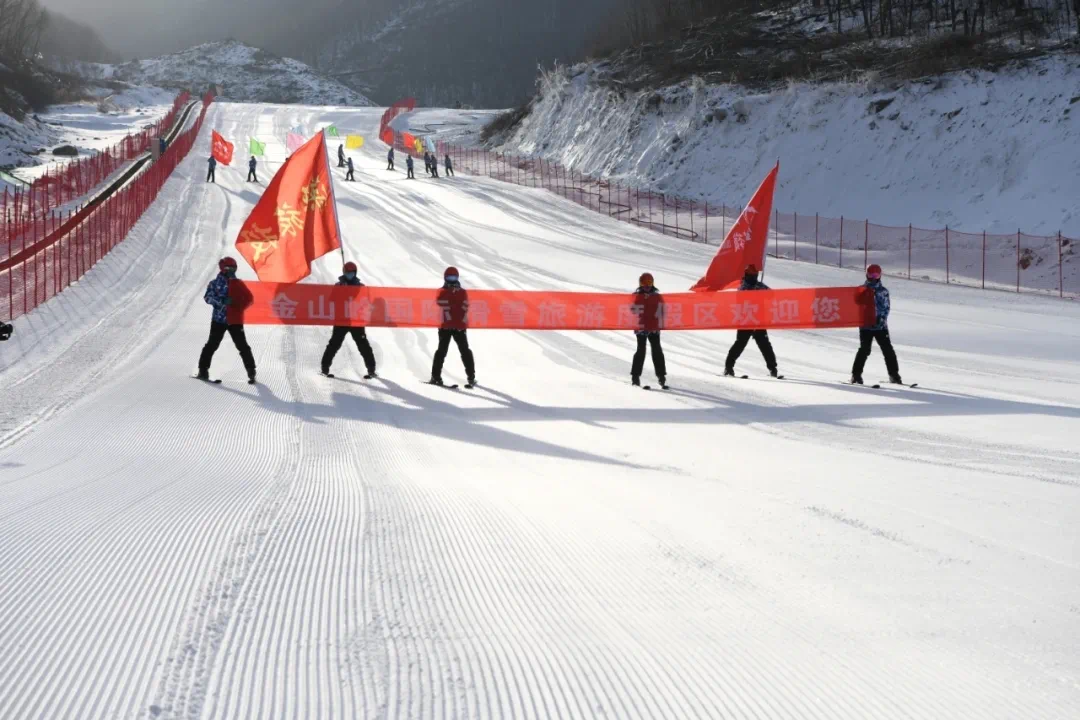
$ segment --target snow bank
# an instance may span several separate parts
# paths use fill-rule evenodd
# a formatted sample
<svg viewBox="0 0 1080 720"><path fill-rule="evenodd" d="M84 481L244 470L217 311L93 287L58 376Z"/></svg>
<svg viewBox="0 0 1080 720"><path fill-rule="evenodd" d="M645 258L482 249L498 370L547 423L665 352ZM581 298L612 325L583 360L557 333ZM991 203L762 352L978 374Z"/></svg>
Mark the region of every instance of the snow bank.
<svg viewBox="0 0 1080 720"><path fill-rule="evenodd" d="M1075 192L1080 160L1080 60L1064 54L1014 66L997 73L971 71L886 89L873 82L816 85L797 83L774 93L756 94L734 85L708 86L698 81L653 91L631 92L594 83L596 66L581 65L543 77L536 106L501 149L542 155L591 174L603 174L637 186L738 207L778 157L782 165L775 203L781 212L866 219L878 224L1013 233L1020 227L1026 233L1080 235L1080 211Z"/></svg>

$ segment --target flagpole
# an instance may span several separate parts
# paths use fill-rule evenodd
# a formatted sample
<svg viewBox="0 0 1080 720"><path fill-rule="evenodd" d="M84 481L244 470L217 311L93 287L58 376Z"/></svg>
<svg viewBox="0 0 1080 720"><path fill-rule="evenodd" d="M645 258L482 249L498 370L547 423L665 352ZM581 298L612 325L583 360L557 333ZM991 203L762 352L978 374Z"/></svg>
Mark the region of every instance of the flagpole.
<svg viewBox="0 0 1080 720"><path fill-rule="evenodd" d="M333 206L335 217L335 222L339 236L340 249L342 257L343 265L346 261L346 257L344 251L344 240L341 223L339 219L336 198L336 191L330 166L326 139L327 136L325 130L321 131L322 138L324 162L328 176L328 181L333 199Z"/></svg>

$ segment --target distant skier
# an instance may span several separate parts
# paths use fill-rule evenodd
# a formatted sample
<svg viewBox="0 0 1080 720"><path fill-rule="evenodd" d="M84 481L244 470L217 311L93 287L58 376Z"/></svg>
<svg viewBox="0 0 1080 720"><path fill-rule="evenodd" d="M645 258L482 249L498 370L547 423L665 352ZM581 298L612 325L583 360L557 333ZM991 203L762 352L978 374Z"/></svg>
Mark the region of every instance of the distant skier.
<svg viewBox="0 0 1080 720"><path fill-rule="evenodd" d="M347 161L347 171L345 181L355 181L354 172L354 167L352 158L350 157Z"/></svg>
<svg viewBox="0 0 1080 720"><path fill-rule="evenodd" d="M345 153L343 144L339 144L338 153L338 167L341 168L345 167Z"/></svg>
<svg viewBox="0 0 1080 720"><path fill-rule="evenodd" d="M216 184L215 173L217 162L216 157L210 156L208 163L208 167L207 182L214 183Z"/></svg>
<svg viewBox="0 0 1080 720"><path fill-rule="evenodd" d="M875 263L867 268L865 285L873 294L876 313L876 320L873 325L859 329L860 345L853 364L851 383L863 385L863 371L866 361L871 354L873 342L876 339L884 357L890 383L903 384L899 371L897 358L891 342L887 321L891 308L889 291L881 283L881 267Z"/></svg>
<svg viewBox="0 0 1080 720"><path fill-rule="evenodd" d="M8 323L0 322L0 341L5 341L9 339L13 333L14 329L13 325Z"/></svg>
<svg viewBox="0 0 1080 720"><path fill-rule="evenodd" d="M430 157L431 167L431 171L432 177L436 178L440 178L438 171L438 159L436 154L432 153Z"/></svg>
<svg viewBox="0 0 1080 720"><path fill-rule="evenodd" d="M451 156L447 153L444 160L445 171L445 175L450 177L454 176L453 164L452 161Z"/></svg>
<svg viewBox="0 0 1080 720"><path fill-rule="evenodd" d="M376 377L376 361L364 327L334 326L331 337L321 360L321 371L323 375L333 378L330 370L333 360L343 343L346 336L351 335L358 348L366 366L367 372L365 379ZM339 277L337 285L345 285L359 287L364 286L357 276L357 266L352 262L346 262L343 268L343 275Z"/></svg>
<svg viewBox="0 0 1080 720"><path fill-rule="evenodd" d="M654 276L646 272L639 277L639 286L634 293L634 305L641 307L642 328L635 331L637 347L632 363L631 373L633 386L640 386L640 377L643 371L647 344L651 346L651 352L654 371L661 387L666 387L666 363L660 340L660 311L663 300L654 284Z"/></svg>
<svg viewBox="0 0 1080 720"><path fill-rule="evenodd" d="M248 165L249 167L249 171L247 179L248 182L258 182L256 171L257 165L257 160L255 156L252 156L249 161Z"/></svg>
<svg viewBox="0 0 1080 720"><path fill-rule="evenodd" d="M411 155L407 155L406 161L407 173L407 179L415 179L414 172L414 163L413 159Z"/></svg>
<svg viewBox="0 0 1080 720"><path fill-rule="evenodd" d="M234 298L230 296L229 281L234 279L237 268L237 261L230 257L224 257L219 262L219 273L215 279L208 284L203 300L213 307L213 313L209 338L200 355L197 379L208 381L211 362L214 355L226 333L230 335L240 355L248 376L248 384L254 384L256 377L256 366L252 352L246 340L243 324L229 324L227 318L228 307L233 304Z"/></svg>
<svg viewBox="0 0 1080 720"><path fill-rule="evenodd" d="M394 147L390 147L388 154L388 165L387 170L394 170L395 168L394 162L395 158Z"/></svg>
<svg viewBox="0 0 1080 720"><path fill-rule="evenodd" d="M443 310L443 320L438 333L438 347L434 356L430 384L443 385L442 370L451 340L457 344L467 376L467 388L476 384L474 359L473 354L469 347L467 335L468 294L460 285L457 267L448 267L444 273L444 284L437 297L437 302Z"/></svg>
<svg viewBox="0 0 1080 720"><path fill-rule="evenodd" d="M168 145L168 141L163 137L159 137L159 155L164 155Z"/></svg>
<svg viewBox="0 0 1080 720"><path fill-rule="evenodd" d="M426 150L424 153L425 171L430 177L431 174L431 160L430 155Z"/></svg>
<svg viewBox="0 0 1080 720"><path fill-rule="evenodd" d="M730 349L726 359L724 376L735 376L734 368L736 363L752 336L764 358L771 376L778 377L776 357L766 330L762 329L750 330L737 330L736 341ZM751 290L768 290L768 286L758 280L758 268L752 264L747 266L739 290L744 291Z"/></svg>

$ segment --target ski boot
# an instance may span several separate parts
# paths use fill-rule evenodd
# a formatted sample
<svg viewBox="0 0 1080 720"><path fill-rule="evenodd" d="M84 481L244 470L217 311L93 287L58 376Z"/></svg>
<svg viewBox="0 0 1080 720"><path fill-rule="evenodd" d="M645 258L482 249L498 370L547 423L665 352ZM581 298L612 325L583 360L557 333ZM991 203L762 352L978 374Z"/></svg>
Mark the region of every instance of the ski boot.
<svg viewBox="0 0 1080 720"><path fill-rule="evenodd" d="M894 374L889 376L889 382L893 384L903 385L904 384L899 374Z"/></svg>
<svg viewBox="0 0 1080 720"><path fill-rule="evenodd" d="M734 369L731 367L726 367L724 371L723 376L728 377L734 377L735 375Z"/></svg>
<svg viewBox="0 0 1080 720"><path fill-rule="evenodd" d="M861 376L853 374L850 379L850 384L857 385L864 385L863 380Z"/></svg>
<svg viewBox="0 0 1080 720"><path fill-rule="evenodd" d="M639 376L632 376L631 382L632 386L639 387L640 387L640 380Z"/></svg>

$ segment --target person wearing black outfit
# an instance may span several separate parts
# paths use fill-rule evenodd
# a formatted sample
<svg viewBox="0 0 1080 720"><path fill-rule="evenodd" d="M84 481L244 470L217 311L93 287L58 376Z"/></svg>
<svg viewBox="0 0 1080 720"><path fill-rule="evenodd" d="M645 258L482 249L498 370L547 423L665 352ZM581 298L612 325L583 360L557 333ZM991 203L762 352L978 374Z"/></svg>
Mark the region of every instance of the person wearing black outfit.
<svg viewBox="0 0 1080 720"><path fill-rule="evenodd" d="M651 273L643 273L639 279L639 285L634 294L634 305L641 307L641 328L635 331L637 347L632 363L631 376L633 386L640 386L640 377L643 372L647 345L651 346L651 352L654 371L660 386L666 387L666 364L660 338L660 310L663 300L654 284L654 279Z"/></svg>
<svg viewBox="0 0 1080 720"><path fill-rule="evenodd" d="M216 184L215 173L217 162L216 158L211 156L208 161L208 172L206 182L212 183Z"/></svg>
<svg viewBox="0 0 1080 720"><path fill-rule="evenodd" d="M341 168L345 167L346 161L344 147L342 144L339 144L338 153L338 167Z"/></svg>
<svg viewBox="0 0 1080 720"><path fill-rule="evenodd" d="M249 162L249 171L247 181L250 182L258 182L256 171L257 165L257 161L255 156L252 156Z"/></svg>
<svg viewBox="0 0 1080 720"><path fill-rule="evenodd" d="M372 348L366 336L366 328L362 327L340 326L334 326L331 337L321 360L321 374L330 377L334 377L330 371L333 360L347 336L351 335L365 363L367 371L366 379L376 378L376 362ZM357 276L357 266L352 262L347 262L343 267L343 275L339 277L337 285L345 285L357 287L363 287L362 283Z"/></svg>
<svg viewBox="0 0 1080 720"><path fill-rule="evenodd" d="M778 377L776 357L766 330L762 329L737 330L736 341L730 349L726 359L724 376L735 376L734 367L736 362L749 342L753 338L765 360L766 364L771 376ZM758 280L758 268L752 264L747 266L744 276L739 288L740 291L767 290L768 286Z"/></svg>
<svg viewBox="0 0 1080 720"><path fill-rule="evenodd" d="M443 320L438 331L438 347L434 356L430 384L443 385L442 370L451 340L455 342L460 352L467 378L467 388L476 385L474 357L469 345L467 335L468 294L461 286L457 267L448 267L444 273L444 284L437 297L437 302L443 310Z"/></svg>
<svg viewBox="0 0 1080 720"><path fill-rule="evenodd" d="M395 154L394 147L390 147L388 154L388 165L387 170L394 170L395 168L394 164Z"/></svg>
<svg viewBox="0 0 1080 720"><path fill-rule="evenodd" d="M414 163L413 159L411 155L407 155L406 161L407 173L407 179L415 179L414 172Z"/></svg>
<svg viewBox="0 0 1080 720"><path fill-rule="evenodd" d="M449 154L446 154L444 162L446 176L454 176L454 173L452 160Z"/></svg>
<svg viewBox="0 0 1080 720"><path fill-rule="evenodd" d="M354 167L352 158L350 157L347 161L347 171L345 179L347 181L355 181L354 172Z"/></svg>

